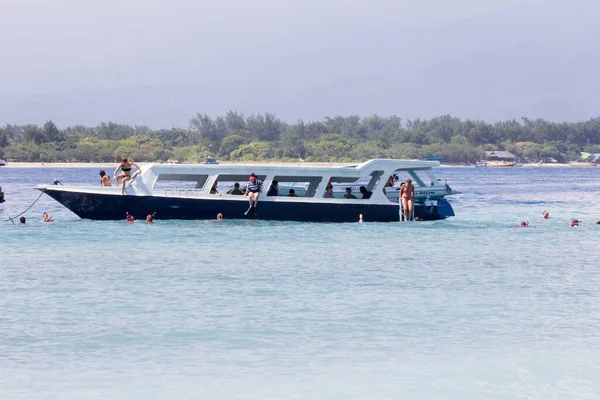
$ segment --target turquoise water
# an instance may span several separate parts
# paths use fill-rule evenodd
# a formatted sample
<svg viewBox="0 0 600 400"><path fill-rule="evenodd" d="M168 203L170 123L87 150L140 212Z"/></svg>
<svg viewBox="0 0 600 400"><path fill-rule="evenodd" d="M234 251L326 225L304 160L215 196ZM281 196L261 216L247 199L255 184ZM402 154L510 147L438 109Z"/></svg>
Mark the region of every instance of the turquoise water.
<svg viewBox="0 0 600 400"><path fill-rule="evenodd" d="M600 399L600 279L598 246L600 209L597 198L600 168L541 168L502 169L442 168L435 173L464 194L450 198L457 216L446 221L405 223L323 224L226 221L158 221L155 225L83 221L44 195L26 215L27 225L0 224L0 398L65 399L521 399ZM97 182L97 170L1 169L0 180L8 201L0 206L0 220L20 213L38 197L32 186L59 178L63 182ZM52 225L39 222L43 210L55 216ZM568 227L572 217L584 220L579 228ZM530 228L515 227L523 219L530 220ZM551 213L549 221L539 218L545 208Z"/></svg>

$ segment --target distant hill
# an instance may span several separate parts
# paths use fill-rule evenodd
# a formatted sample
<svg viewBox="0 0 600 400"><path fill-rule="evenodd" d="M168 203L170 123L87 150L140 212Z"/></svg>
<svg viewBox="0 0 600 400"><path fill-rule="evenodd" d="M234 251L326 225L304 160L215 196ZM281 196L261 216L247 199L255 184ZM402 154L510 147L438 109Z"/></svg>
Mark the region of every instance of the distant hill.
<svg viewBox="0 0 600 400"><path fill-rule="evenodd" d="M446 20L435 27L389 23L361 27L339 26L324 27L298 35L272 37L268 42L249 44L233 56L219 57L197 69L195 77L183 76L179 84L82 90L67 90L44 95L3 95L0 99L0 123L39 123L51 118L60 126L108 121L163 127L173 124L186 127L189 120L197 111L214 115L233 109L247 113L272 112L284 120L317 119L333 115L395 114L402 117L425 118L448 113L463 118L494 120L525 117L573 121L598 116L600 108L600 81L597 77L599 56L593 44L600 35L600 26L596 20L600 12L600 2L576 0L537 2L463 19Z"/></svg>

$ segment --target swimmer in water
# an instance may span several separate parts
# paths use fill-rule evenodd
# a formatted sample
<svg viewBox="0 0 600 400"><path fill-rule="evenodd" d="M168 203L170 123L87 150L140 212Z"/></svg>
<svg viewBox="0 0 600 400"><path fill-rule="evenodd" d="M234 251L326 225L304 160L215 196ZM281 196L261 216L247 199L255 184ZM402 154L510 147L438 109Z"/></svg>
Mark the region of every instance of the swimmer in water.
<svg viewBox="0 0 600 400"><path fill-rule="evenodd" d="M44 212L43 215L41 222L53 222L53 218L48 216L47 212Z"/></svg>
<svg viewBox="0 0 600 400"><path fill-rule="evenodd" d="M573 219L572 218L570 225L572 227L574 227L579 226L579 225L582 221L581 220Z"/></svg>
<svg viewBox="0 0 600 400"><path fill-rule="evenodd" d="M544 210L542 214L542 218L544 219L548 219L549 218L549 214L547 210Z"/></svg>
<svg viewBox="0 0 600 400"><path fill-rule="evenodd" d="M519 226L522 227L528 227L529 225L529 224L528 220L524 220L526 221L522 221Z"/></svg>
<svg viewBox="0 0 600 400"><path fill-rule="evenodd" d="M223 220L223 215L222 213L218 213L217 216L217 220L219 221Z"/></svg>
<svg viewBox="0 0 600 400"><path fill-rule="evenodd" d="M152 224L154 220L154 218L156 214L156 212L155 212L151 214L146 217L146 223L148 224Z"/></svg>
<svg viewBox="0 0 600 400"><path fill-rule="evenodd" d="M135 220L133 216L131 215L126 211L126 222L129 223L134 223Z"/></svg>

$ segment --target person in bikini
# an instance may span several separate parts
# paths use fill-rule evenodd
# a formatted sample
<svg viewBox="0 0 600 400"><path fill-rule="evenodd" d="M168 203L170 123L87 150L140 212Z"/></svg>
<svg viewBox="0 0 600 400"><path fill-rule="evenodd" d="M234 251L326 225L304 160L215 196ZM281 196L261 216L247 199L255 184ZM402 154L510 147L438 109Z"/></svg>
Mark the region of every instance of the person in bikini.
<svg viewBox="0 0 600 400"><path fill-rule="evenodd" d="M116 184L118 185L120 180L122 183L122 195L124 195L125 186L127 182L131 180L132 176L131 171L132 167L136 167L140 173L141 169L137 164L129 162L126 157L122 157L121 163L115 170L113 175L116 175L120 169L122 173L116 177Z"/></svg>
<svg viewBox="0 0 600 400"><path fill-rule="evenodd" d="M412 217L413 210L414 196L414 187L410 178L409 177L404 185L402 185L400 192L400 197L402 204L403 211L404 221L410 221Z"/></svg>
<svg viewBox="0 0 600 400"><path fill-rule="evenodd" d="M249 197L249 206L248 210L243 214L246 215L254 208L254 214L257 214L256 209L258 198L262 188L263 182L259 180L257 176L253 173L251 173L248 183L246 188L245 195Z"/></svg>

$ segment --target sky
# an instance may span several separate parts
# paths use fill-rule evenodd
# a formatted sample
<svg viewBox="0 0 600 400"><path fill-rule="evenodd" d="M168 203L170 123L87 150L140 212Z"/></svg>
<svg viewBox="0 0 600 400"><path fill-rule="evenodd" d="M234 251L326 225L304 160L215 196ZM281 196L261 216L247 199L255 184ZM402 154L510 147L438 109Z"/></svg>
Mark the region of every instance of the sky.
<svg viewBox="0 0 600 400"><path fill-rule="evenodd" d="M454 106L433 90L421 94L413 82L421 82L422 87L446 77L440 70L444 63L460 72L462 54L489 50L488 45L477 41L477 32L457 34L455 42L449 43L446 34L459 31L463 24L485 24L498 13L519 15L533 7L548 8L547 3L584 4L584 0L360 0L118 0L0 0L0 47L3 56L0 68L0 123L36 123L56 116L62 124L93 123L115 118L123 122L166 126L172 119L183 125L196 112L221 113L232 107L246 112L276 111L286 118L320 118L331 113L389 113L395 109L386 105L397 101L397 114L427 117L448 111L474 118L505 118L509 100L499 105L503 112L469 112L469 104ZM510 33L489 31L484 34L491 47L499 37L504 41ZM381 93L384 79L397 89L393 93ZM164 110L166 104L172 108L168 117L157 119L157 110ZM79 110L80 103L96 102L95 110ZM531 20L531 25L544 27L544 21ZM416 96L418 101L412 107L407 96ZM466 89L471 92L481 85L478 81ZM348 95L348 89L356 86L356 96ZM511 40L521 40L518 31ZM459 56L451 54L457 47ZM140 104L135 110L131 103Z"/></svg>

